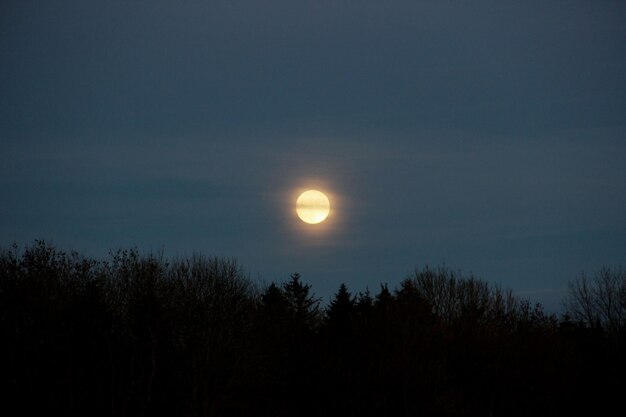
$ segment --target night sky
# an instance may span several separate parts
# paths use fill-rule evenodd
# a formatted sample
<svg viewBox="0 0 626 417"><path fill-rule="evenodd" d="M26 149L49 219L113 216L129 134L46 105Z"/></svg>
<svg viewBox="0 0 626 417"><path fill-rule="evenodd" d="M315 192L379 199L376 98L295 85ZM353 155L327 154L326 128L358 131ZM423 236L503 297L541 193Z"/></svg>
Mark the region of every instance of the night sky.
<svg viewBox="0 0 626 417"><path fill-rule="evenodd" d="M395 286L417 267L445 265L509 288L556 311L568 281L587 271L626 263L626 3L621 1L291 1L2 1L0 10L0 244L28 245L40 237L63 249L103 258L113 249L135 247L173 257L199 254L235 257L256 281L281 281L298 271L325 302L343 281L352 290L378 290L380 281ZM294 213L297 192L316 187L330 196L332 215L319 226L306 226Z"/></svg>

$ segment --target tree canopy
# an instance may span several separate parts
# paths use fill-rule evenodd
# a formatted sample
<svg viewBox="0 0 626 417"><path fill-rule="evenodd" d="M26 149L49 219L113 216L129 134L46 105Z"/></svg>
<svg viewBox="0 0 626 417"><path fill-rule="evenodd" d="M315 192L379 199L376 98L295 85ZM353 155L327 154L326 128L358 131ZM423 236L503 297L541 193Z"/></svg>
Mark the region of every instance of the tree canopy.
<svg viewBox="0 0 626 417"><path fill-rule="evenodd" d="M384 284L371 296L368 289L354 293L342 282L328 305L323 307L308 283L296 272L286 281L257 286L234 260L199 256L170 260L158 255L144 255L135 250L117 251L104 261L58 250L42 241L22 250L15 247L0 252L0 364L5 409L31 414L115 416L210 416L351 415L366 416L431 415L435 416L604 414L619 403L624 388L623 375L625 370L624 271L603 268L590 278L585 275L571 282L567 313L559 318L488 282L444 268L424 268L403 280L396 289Z"/></svg>

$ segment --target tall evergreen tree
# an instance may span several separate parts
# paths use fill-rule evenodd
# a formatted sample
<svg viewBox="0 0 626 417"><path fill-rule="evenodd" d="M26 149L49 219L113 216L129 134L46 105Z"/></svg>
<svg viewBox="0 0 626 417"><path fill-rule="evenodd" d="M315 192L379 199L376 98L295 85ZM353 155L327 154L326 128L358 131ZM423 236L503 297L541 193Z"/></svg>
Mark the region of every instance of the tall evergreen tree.
<svg viewBox="0 0 626 417"><path fill-rule="evenodd" d="M278 287L273 281L265 290L261 297L261 308L269 318L275 321L284 321L289 310L289 306L287 298L282 288Z"/></svg>
<svg viewBox="0 0 626 417"><path fill-rule="evenodd" d="M311 328L316 326L320 318L319 301L314 295L309 293L311 286L308 284L302 284L300 273L295 273L291 275L290 280L283 284L283 289L292 318L297 326L303 326L306 328Z"/></svg>
<svg viewBox="0 0 626 417"><path fill-rule="evenodd" d="M381 284L381 288L380 292L376 296L376 301L375 305L378 307L381 307L385 308L390 305L393 300L393 297L391 293L388 288L388 286L385 282L385 284Z"/></svg>
<svg viewBox="0 0 626 417"><path fill-rule="evenodd" d="M340 286L338 291L335 295L334 299L332 299L326 313L329 321L335 324L345 324L349 322L354 311L355 301L355 297L353 297L347 289L346 285L343 282Z"/></svg>
<svg viewBox="0 0 626 417"><path fill-rule="evenodd" d="M363 314L367 312L372 308L373 304L373 299L370 294L370 290L367 286L365 292L360 292L356 300L356 306L358 311Z"/></svg>

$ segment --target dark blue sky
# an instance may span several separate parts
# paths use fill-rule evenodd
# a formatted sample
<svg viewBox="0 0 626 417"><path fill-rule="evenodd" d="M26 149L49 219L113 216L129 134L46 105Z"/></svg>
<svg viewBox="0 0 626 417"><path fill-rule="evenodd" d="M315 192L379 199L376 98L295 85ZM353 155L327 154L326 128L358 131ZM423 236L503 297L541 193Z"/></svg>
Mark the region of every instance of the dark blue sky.
<svg viewBox="0 0 626 417"><path fill-rule="evenodd" d="M626 263L626 5L620 1L482 1L460 2L434 1L58 1L3 1L0 8L0 235L5 245L31 243L36 238L49 239L62 248L104 257L110 249L136 246L145 251L164 249L167 256L203 254L236 257L255 279L282 280L297 270L326 300L343 280L352 290L377 289L379 281L395 285L416 267L443 264L513 289L556 310L567 281L582 272ZM294 218L295 190L316 186L329 193L334 210L322 230L308 230Z"/></svg>

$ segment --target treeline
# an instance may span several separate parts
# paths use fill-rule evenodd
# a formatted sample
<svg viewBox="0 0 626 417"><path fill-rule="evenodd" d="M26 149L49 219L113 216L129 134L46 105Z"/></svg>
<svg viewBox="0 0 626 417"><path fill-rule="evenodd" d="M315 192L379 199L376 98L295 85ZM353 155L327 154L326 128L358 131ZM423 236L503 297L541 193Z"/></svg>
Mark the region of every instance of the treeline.
<svg viewBox="0 0 626 417"><path fill-rule="evenodd" d="M12 415L116 416L503 416L604 415L614 407L623 408L626 335L626 273L603 268L594 278L582 277L571 284L567 315L556 317L498 287L444 268L422 269L391 290L384 284L373 294L368 291L352 293L343 283L328 306L323 306L297 273L286 282L257 287L234 260L196 256L174 260L122 250L101 261L59 251L42 241L22 251L15 247L0 251L0 371L3 415L13 409Z"/></svg>

